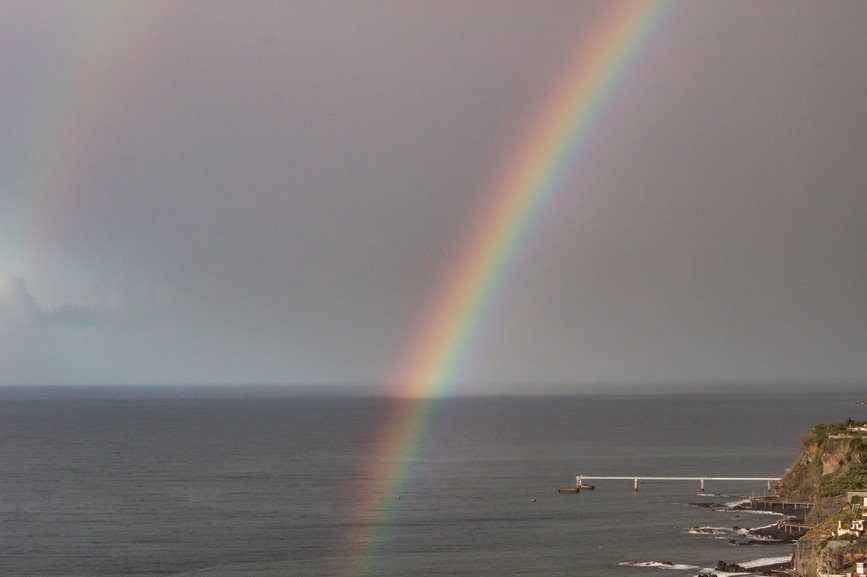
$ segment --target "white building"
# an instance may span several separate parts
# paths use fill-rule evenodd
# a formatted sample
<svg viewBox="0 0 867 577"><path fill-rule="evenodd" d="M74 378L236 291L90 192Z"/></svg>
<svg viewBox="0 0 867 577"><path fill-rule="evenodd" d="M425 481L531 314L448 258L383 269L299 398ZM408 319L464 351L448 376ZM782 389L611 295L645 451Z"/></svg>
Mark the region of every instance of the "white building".
<svg viewBox="0 0 867 577"><path fill-rule="evenodd" d="M843 520L838 521L837 537L841 537L847 535L855 535L859 537L865 532L865 521L863 517L860 519L852 520L845 528L843 525ZM859 570L858 574L863 574Z"/></svg>

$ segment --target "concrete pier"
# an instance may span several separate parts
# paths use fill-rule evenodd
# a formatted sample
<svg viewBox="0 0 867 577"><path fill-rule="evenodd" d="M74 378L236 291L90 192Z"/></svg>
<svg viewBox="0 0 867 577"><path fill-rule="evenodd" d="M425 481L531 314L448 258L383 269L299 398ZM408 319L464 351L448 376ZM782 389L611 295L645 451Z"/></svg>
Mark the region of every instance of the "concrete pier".
<svg viewBox="0 0 867 577"><path fill-rule="evenodd" d="M793 516L803 519L809 512L812 508L814 504L810 502L789 501L774 497L750 497L750 510L771 511Z"/></svg>
<svg viewBox="0 0 867 577"><path fill-rule="evenodd" d="M696 477L653 476L590 476L580 475L576 477L576 487L580 487L586 480L633 480L634 491L638 491L638 485L645 481L699 481L701 493L705 491L705 481L762 481L766 482L768 491L771 491L771 483L779 480L779 478L757 477L712 477L708 476Z"/></svg>

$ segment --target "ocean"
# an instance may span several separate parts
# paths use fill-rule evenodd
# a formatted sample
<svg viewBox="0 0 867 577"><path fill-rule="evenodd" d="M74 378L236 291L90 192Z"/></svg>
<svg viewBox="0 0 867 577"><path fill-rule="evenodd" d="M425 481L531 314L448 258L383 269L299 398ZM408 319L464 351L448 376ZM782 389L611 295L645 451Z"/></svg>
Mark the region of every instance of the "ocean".
<svg viewBox="0 0 867 577"><path fill-rule="evenodd" d="M412 476L399 495L370 495L377 489L375 456L386 424L401 403L420 402L380 398L281 394L159 395L107 387L42 391L0 389L0 574L13 576L284 576L371 575L382 576L511 575L651 577L655 575L690 576L712 570L720 559L732 564L790 555L791 545L731 545L746 540L734 527L758 527L774 523L776 516L690 506L695 502L731 502L768 492L765 482L707 482L705 495L696 481L645 481L635 493L632 480L598 480L594 491L560 495L557 488L574 486L576 476L685 476L780 477L798 456L798 437L819 423L864 418L867 409L853 392L472 397L434 401L431 432L415 453L403 457ZM388 501L389 515L358 505Z"/></svg>

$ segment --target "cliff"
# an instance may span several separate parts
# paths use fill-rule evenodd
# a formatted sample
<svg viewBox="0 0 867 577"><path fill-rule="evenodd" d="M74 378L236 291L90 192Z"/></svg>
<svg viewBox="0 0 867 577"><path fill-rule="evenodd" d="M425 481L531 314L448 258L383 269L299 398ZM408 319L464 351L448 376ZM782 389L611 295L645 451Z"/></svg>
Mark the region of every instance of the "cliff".
<svg viewBox="0 0 867 577"><path fill-rule="evenodd" d="M817 426L800 440L801 454L777 485L776 492L780 498L793 501L812 502L814 506L805 521L812 529L797 541L794 552L794 571L805 577L817 577L822 574L843 574L854 571L856 561L867 561L867 535L861 537L862 531L855 530L842 536L838 535L838 527L851 528L853 521L867 520L862 514L863 497L854 497L851 502L847 498L847 493L867 490L867 428L863 422L848 420L846 422Z"/></svg>

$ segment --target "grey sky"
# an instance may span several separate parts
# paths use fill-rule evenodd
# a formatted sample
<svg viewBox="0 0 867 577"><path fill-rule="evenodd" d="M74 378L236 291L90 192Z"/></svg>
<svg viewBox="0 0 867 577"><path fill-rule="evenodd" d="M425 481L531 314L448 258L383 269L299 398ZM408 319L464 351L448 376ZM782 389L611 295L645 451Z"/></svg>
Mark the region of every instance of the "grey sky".
<svg viewBox="0 0 867 577"><path fill-rule="evenodd" d="M490 184L521 149L521 141L559 77L610 3L478 1L406 2L315 2L0 2L0 384L77 383L382 383L392 378L486 203ZM480 332L457 392L531 391L548 385L571 391L596 383L770 381L800 383L862 381L867 370L867 65L867 3L861 2L676 2L652 38L647 53L611 101L576 174L531 235L490 325Z"/></svg>

